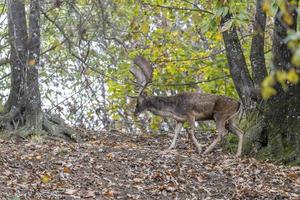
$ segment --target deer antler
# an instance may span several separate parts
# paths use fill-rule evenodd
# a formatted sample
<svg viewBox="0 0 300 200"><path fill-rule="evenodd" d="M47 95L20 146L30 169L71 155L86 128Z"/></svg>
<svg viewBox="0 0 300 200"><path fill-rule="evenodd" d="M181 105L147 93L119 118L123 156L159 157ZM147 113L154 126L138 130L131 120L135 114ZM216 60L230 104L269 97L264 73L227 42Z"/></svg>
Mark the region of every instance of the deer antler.
<svg viewBox="0 0 300 200"><path fill-rule="evenodd" d="M136 65L132 65L130 71L135 77L139 88L139 94L140 96L147 86L151 81L152 80L153 68L148 60L141 56L137 56L134 60L134 64ZM137 65L138 67L134 66Z"/></svg>

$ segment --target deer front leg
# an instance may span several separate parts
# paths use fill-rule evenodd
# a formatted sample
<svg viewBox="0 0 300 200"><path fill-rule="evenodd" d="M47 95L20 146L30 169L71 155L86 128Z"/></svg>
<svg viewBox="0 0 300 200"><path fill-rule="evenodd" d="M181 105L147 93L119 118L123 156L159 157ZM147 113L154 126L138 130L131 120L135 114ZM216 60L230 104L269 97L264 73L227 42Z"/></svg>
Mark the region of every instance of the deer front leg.
<svg viewBox="0 0 300 200"><path fill-rule="evenodd" d="M182 123L180 122L179 121L176 125L174 133L174 136L171 144L167 150L171 150L171 149L175 148L177 139L180 131L182 127Z"/></svg>
<svg viewBox="0 0 300 200"><path fill-rule="evenodd" d="M194 134L195 124L195 118L194 116L190 116L188 121L190 125L190 129L191 127L190 131L188 131L192 140L196 147L199 154L202 152L202 148L200 144L198 142Z"/></svg>
<svg viewBox="0 0 300 200"><path fill-rule="evenodd" d="M207 154L211 152L217 144L218 143L221 141L222 137L224 137L226 134L227 133L225 127L225 121L221 120L216 122L217 127L218 135L217 137L209 147L205 150L204 154Z"/></svg>

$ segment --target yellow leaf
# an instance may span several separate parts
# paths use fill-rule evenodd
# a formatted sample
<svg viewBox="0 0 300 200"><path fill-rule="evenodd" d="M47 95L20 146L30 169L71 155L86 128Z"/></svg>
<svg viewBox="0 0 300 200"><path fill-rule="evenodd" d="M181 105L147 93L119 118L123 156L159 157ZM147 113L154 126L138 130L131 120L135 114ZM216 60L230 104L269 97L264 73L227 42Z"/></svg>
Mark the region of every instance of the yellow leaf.
<svg viewBox="0 0 300 200"><path fill-rule="evenodd" d="M172 31L172 36L177 37L179 35L178 31L174 31L173 33Z"/></svg>
<svg viewBox="0 0 300 200"><path fill-rule="evenodd" d="M286 71L277 71L276 74L276 78L281 85L284 85L287 79L287 75Z"/></svg>
<svg viewBox="0 0 300 200"><path fill-rule="evenodd" d="M222 36L221 32L218 32L215 37L217 41L221 41L222 40Z"/></svg>
<svg viewBox="0 0 300 200"><path fill-rule="evenodd" d="M192 20L197 23L201 21L202 20L201 15L199 12L194 12L192 15Z"/></svg>
<svg viewBox="0 0 300 200"><path fill-rule="evenodd" d="M85 0L78 0L78 4L81 6L83 6L87 4L88 2Z"/></svg>
<svg viewBox="0 0 300 200"><path fill-rule="evenodd" d="M289 14L285 14L283 17L283 21L288 25L292 25L293 23L293 17Z"/></svg>
<svg viewBox="0 0 300 200"><path fill-rule="evenodd" d="M45 174L41 176L41 180L43 183L47 183L51 181L51 176L47 174Z"/></svg>
<svg viewBox="0 0 300 200"><path fill-rule="evenodd" d="M149 31L149 24L146 22L144 22L141 27L141 31L145 34L147 34Z"/></svg>
<svg viewBox="0 0 300 200"><path fill-rule="evenodd" d="M60 40L56 39L57 40L54 40L52 44L54 49L57 51L60 49L61 45L61 44Z"/></svg>
<svg viewBox="0 0 300 200"><path fill-rule="evenodd" d="M35 59L31 59L28 61L28 65L33 66L36 64L36 60Z"/></svg>
<svg viewBox="0 0 300 200"><path fill-rule="evenodd" d="M189 39L193 42L195 42L199 41L199 40L198 36L193 36Z"/></svg>
<svg viewBox="0 0 300 200"><path fill-rule="evenodd" d="M264 87L273 86L275 84L275 80L274 80L273 76L268 76L263 80L262 85Z"/></svg>
<svg viewBox="0 0 300 200"><path fill-rule="evenodd" d="M262 6L262 10L267 13L270 11L270 4L269 0L265 0Z"/></svg>
<svg viewBox="0 0 300 200"><path fill-rule="evenodd" d="M296 71L295 69L291 69L287 74L287 78L289 82L293 84L297 84L299 81L299 76Z"/></svg>
<svg viewBox="0 0 300 200"><path fill-rule="evenodd" d="M275 89L271 87L263 87L262 90L262 95L263 99L267 100L268 99L272 96L276 94L277 93Z"/></svg>
<svg viewBox="0 0 300 200"><path fill-rule="evenodd" d="M272 0L264 0L263 4L262 5L262 9L266 14L270 16L274 16L277 10L277 5L279 4L274 4L276 3Z"/></svg>

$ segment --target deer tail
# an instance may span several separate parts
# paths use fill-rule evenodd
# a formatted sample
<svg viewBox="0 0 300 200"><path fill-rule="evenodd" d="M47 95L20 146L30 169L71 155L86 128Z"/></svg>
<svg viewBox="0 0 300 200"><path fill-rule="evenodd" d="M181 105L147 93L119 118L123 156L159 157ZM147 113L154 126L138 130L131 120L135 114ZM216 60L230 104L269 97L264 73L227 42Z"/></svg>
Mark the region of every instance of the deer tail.
<svg viewBox="0 0 300 200"><path fill-rule="evenodd" d="M239 101L239 106L236 112L232 115L225 121L229 122L227 121L237 118L240 124L240 122L244 113L243 104L240 102Z"/></svg>

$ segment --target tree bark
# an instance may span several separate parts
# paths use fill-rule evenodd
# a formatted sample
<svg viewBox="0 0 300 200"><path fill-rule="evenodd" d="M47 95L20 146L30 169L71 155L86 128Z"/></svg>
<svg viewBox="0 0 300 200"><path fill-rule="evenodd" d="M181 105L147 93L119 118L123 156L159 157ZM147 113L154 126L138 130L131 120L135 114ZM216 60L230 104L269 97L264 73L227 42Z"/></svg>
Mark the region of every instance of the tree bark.
<svg viewBox="0 0 300 200"><path fill-rule="evenodd" d="M27 31L26 22L25 7L23 1L19 0L7 0L8 10L9 35L10 40L11 52L10 56L11 70L11 84L10 93L7 101L5 105L5 111L9 111L13 107L19 107L22 102L21 98L24 93L25 86L26 80L25 76L25 72L27 57Z"/></svg>
<svg viewBox="0 0 300 200"><path fill-rule="evenodd" d="M33 134L38 134L64 138L65 139L78 140L76 133L66 126L60 118L50 116L42 112L41 105L41 97L39 89L39 76L38 71L40 56L40 0L30 0L29 25L27 29L26 10L23 0L9 0L7 1L9 29L11 52L10 62L11 66L11 83L10 94L5 106L4 112L0 114L0 129L7 129L12 132L12 135L17 135L23 138L27 137Z"/></svg>
<svg viewBox="0 0 300 200"><path fill-rule="evenodd" d="M253 25L254 29L254 33L251 44L250 57L251 64L252 68L252 77L254 84L255 88L254 93L257 92L257 94L253 94L254 99L258 102L255 109L249 110L248 111L244 121L244 127L247 133L245 139L246 143L250 144L248 148L249 152L253 150L256 152L261 149L267 145L267 139L265 130L266 126L265 116L264 116L262 111L265 107L265 102L261 102L260 86L265 77L268 75L266 68L265 62L264 49L265 37L264 39L265 32L266 20L266 16L262 9L264 1L262 0L256 0L256 12Z"/></svg>
<svg viewBox="0 0 300 200"><path fill-rule="evenodd" d="M255 103L252 99L254 88L253 82L250 76L247 66L246 62L237 32L234 24L231 28L223 32L223 37L225 45L227 58L230 70L231 75L235 86L242 102L246 109L253 107ZM222 17L221 26L224 26L231 18L231 14L229 13Z"/></svg>
<svg viewBox="0 0 300 200"><path fill-rule="evenodd" d="M257 110L252 113L252 118L246 118L246 122L248 127L246 135L245 149L246 153L255 152L258 157L267 158L286 163L300 165L300 84L289 86L288 90L284 90L279 83L274 86L278 93L267 101L264 102L261 110ZM288 30L296 30L297 20L296 5L299 5L297 0L295 5L290 4L291 1L286 1L286 5L289 7L288 11L291 15L294 22L288 25L283 20L283 14L279 9L274 20L273 45L272 49L273 57L273 66L272 70L275 72L284 70L286 71L293 68L291 61L292 53L284 41L288 34ZM252 55L254 60L261 60L263 55L262 46L258 52ZM257 68L254 73L261 78L262 72Z"/></svg>
<svg viewBox="0 0 300 200"><path fill-rule="evenodd" d="M41 97L39 89L39 85L38 78L39 78L38 71L40 56L40 4L39 0L32 0L30 4L29 28L29 54L28 58L27 77L26 100L26 122L28 126L32 126L37 129L41 129L42 125Z"/></svg>
<svg viewBox="0 0 300 200"><path fill-rule="evenodd" d="M267 126L266 128L268 135L268 147L272 156L277 159L281 160L284 162L295 162L300 164L299 148L300 140L300 84L290 86L286 92L279 83L275 87L277 91L277 95L269 100L266 106L265 117ZM273 35L273 46L272 50L273 54L273 62L274 70L289 70L293 67L291 61L292 53L284 41L288 34L288 30L292 30L296 31L297 23L297 9L298 1L293 1L297 3L292 5L291 1L286 1L289 13L293 19L293 23L289 24L285 23L282 17L282 13L279 9L275 17L275 25Z"/></svg>
<svg viewBox="0 0 300 200"><path fill-rule="evenodd" d="M256 11L254 25L254 35L252 39L250 57L252 68L252 76L255 86L258 88L264 79L267 75L266 64L265 66L264 45L264 40L266 21L266 15L263 11L262 7L264 2L264 0L257 0L256 5Z"/></svg>

